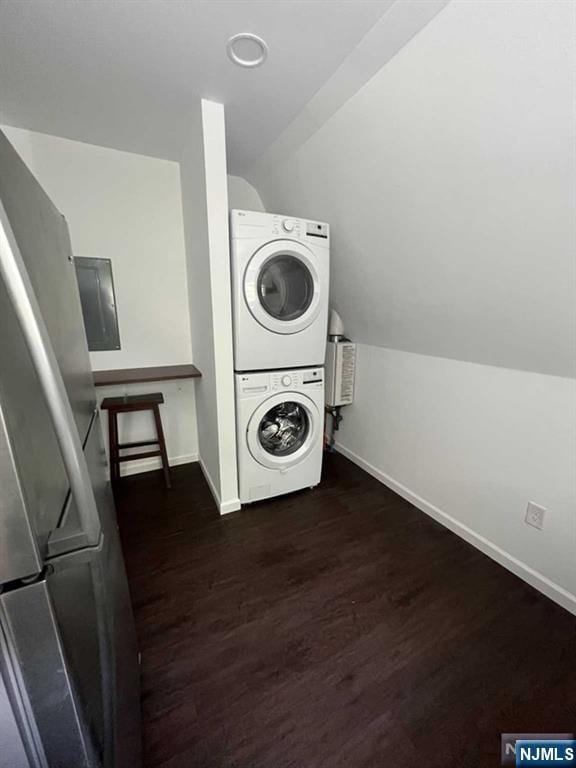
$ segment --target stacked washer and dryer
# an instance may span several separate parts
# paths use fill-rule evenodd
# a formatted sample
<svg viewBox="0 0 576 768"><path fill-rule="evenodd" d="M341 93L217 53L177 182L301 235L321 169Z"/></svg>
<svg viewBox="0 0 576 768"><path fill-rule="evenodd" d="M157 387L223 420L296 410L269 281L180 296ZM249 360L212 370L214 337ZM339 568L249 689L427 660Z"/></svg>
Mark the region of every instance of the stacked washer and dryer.
<svg viewBox="0 0 576 768"><path fill-rule="evenodd" d="M328 224L257 212L233 210L231 214L231 249L236 407L240 501L246 503L317 485L320 481L323 445L324 407L324 365L327 329L329 278L329 229Z"/></svg>

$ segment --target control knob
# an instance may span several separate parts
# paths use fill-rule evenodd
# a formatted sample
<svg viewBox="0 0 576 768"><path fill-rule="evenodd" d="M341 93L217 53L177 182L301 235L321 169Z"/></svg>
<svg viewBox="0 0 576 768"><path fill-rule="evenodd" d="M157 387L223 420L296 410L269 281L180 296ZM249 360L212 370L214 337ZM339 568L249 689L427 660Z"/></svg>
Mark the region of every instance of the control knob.
<svg viewBox="0 0 576 768"><path fill-rule="evenodd" d="M282 386L287 387L291 385L292 381L291 377L288 375L284 375L281 380Z"/></svg>
<svg viewBox="0 0 576 768"><path fill-rule="evenodd" d="M286 232L291 232L293 231L295 226L295 222L293 220L287 219L283 221L282 225L283 227Z"/></svg>

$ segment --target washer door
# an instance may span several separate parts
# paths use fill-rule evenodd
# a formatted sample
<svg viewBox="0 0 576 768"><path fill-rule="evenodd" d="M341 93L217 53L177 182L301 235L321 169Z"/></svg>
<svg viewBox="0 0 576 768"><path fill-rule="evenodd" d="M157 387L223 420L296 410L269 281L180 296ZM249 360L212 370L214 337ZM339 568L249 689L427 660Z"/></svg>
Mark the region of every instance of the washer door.
<svg viewBox="0 0 576 768"><path fill-rule="evenodd" d="M244 296L251 313L258 322L273 333L292 334L303 330L311 324L317 316L320 308L320 285L312 251L304 245L294 241L282 240L269 243L255 252L247 266L244 277Z"/></svg>
<svg viewBox="0 0 576 768"><path fill-rule="evenodd" d="M283 392L269 398L254 411L247 428L247 441L250 452L254 459L265 467L276 469L292 467L305 459L317 442L321 428L321 419L317 408L313 401L305 395L295 392Z"/></svg>

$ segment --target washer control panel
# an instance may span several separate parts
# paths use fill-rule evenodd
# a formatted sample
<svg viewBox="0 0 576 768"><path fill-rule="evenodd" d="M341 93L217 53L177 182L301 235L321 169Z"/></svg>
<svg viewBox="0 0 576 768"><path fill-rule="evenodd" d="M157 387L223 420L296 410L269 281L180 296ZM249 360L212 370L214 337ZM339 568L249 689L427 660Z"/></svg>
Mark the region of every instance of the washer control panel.
<svg viewBox="0 0 576 768"><path fill-rule="evenodd" d="M305 390L311 388L320 388L323 384L323 368L315 368L311 369L293 369L289 371L284 371L274 372L270 374L270 379L271 391L294 390Z"/></svg>
<svg viewBox="0 0 576 768"><path fill-rule="evenodd" d="M307 391L311 389L322 389L324 385L324 369L316 367L308 369L295 369L267 372L256 372L236 375L238 396L245 397L259 396L268 393L296 391Z"/></svg>

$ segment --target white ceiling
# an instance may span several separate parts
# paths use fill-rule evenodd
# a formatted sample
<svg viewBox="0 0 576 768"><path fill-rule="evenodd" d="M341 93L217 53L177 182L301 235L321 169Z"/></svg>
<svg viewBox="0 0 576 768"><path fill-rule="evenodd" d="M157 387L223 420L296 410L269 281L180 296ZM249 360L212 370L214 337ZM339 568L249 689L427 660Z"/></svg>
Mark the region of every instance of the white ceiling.
<svg viewBox="0 0 576 768"><path fill-rule="evenodd" d="M230 172L242 175L291 122L394 1L387 0L0 0L0 123L158 157L179 160L185 137L188 111L194 99L204 97L223 102L226 107ZM244 30L263 36L270 48L268 61L258 69L241 69L230 62L225 53L227 37Z"/></svg>

